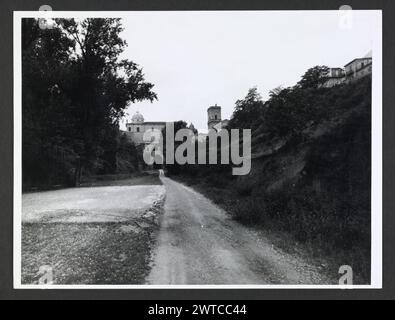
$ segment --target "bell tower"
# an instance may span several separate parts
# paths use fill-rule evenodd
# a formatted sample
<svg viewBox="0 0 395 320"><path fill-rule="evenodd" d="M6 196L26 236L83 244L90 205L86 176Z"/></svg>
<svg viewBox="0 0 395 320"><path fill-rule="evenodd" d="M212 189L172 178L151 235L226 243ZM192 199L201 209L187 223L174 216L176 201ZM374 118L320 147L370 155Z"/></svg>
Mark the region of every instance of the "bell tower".
<svg viewBox="0 0 395 320"><path fill-rule="evenodd" d="M221 122L221 107L216 105L214 106L209 107L207 111L208 113L208 130L215 129L214 126Z"/></svg>

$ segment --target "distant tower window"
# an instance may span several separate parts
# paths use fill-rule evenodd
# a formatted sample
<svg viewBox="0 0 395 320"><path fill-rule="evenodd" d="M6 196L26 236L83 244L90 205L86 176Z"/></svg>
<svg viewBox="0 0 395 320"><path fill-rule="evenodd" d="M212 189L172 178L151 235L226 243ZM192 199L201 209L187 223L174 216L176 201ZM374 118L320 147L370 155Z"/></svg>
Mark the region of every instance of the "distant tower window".
<svg viewBox="0 0 395 320"><path fill-rule="evenodd" d="M128 131L130 132L131 131L131 127L128 127Z"/></svg>
<svg viewBox="0 0 395 320"><path fill-rule="evenodd" d="M136 129L137 132L140 132L140 128L138 126Z"/></svg>
<svg viewBox="0 0 395 320"><path fill-rule="evenodd" d="M215 115L215 120L217 120L217 115Z"/></svg>

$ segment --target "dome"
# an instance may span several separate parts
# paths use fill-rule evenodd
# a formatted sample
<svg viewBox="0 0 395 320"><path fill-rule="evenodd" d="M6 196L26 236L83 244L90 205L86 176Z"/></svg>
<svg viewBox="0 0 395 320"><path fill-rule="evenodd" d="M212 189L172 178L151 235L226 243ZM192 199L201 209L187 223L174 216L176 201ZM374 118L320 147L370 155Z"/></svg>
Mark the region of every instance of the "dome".
<svg viewBox="0 0 395 320"><path fill-rule="evenodd" d="M144 117L137 111L132 117L131 121L133 122L131 123L143 123L144 121Z"/></svg>

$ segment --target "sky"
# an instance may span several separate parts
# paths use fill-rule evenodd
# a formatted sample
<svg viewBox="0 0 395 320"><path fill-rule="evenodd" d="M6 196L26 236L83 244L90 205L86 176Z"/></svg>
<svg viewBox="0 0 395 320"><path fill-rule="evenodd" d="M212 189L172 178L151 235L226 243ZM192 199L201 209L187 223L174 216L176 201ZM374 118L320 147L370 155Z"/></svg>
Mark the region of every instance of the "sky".
<svg viewBox="0 0 395 320"><path fill-rule="evenodd" d="M158 100L151 103L147 101L135 103L128 107L127 114L121 125L122 130L127 120L138 110L147 121L170 121L183 120L193 124L202 131L207 128L207 107L217 104L222 107L222 119L230 118L234 109L236 101L245 97L249 89L256 86L264 99L268 97L269 91L279 86L287 87L296 84L308 68L318 65L326 65L330 67L341 67L355 58L363 57L372 49L374 40L378 34L377 12L361 11L265 11L224 11L220 12L208 11L182 12L131 12L122 22L124 28L121 37L127 41L128 46L122 56L135 62L143 68L146 80L154 84L154 90L158 95Z"/></svg>

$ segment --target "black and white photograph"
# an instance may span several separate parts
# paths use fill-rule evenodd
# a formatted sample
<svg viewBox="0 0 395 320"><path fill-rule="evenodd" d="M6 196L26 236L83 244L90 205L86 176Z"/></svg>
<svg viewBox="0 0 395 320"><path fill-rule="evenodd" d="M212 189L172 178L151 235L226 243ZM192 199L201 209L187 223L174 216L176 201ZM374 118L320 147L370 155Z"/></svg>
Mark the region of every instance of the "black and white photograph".
<svg viewBox="0 0 395 320"><path fill-rule="evenodd" d="M347 4L337 10L291 11L57 11L48 4L33 12L14 11L14 288L65 289L168 288L245 289L330 288L382 289L382 137L382 16L379 10L355 10Z"/></svg>

